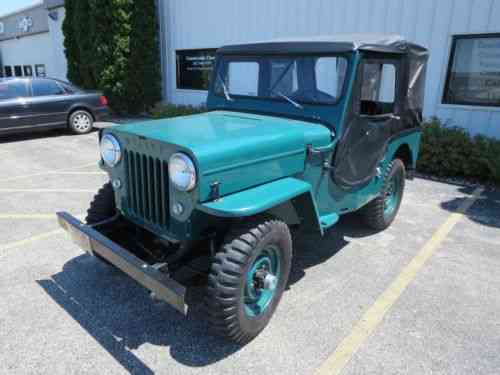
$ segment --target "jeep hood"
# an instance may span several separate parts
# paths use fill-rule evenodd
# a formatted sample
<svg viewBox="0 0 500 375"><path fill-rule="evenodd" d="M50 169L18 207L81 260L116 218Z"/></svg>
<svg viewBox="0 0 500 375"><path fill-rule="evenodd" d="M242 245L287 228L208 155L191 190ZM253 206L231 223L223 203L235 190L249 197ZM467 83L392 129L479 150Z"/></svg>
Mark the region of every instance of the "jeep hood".
<svg viewBox="0 0 500 375"><path fill-rule="evenodd" d="M325 146L331 142L330 129L319 124L277 117L225 111L213 111L202 114L122 125L113 129L117 134L121 132L175 146L173 150L186 152L194 159L198 169L200 201L210 200L210 185L216 181L220 184L219 189L222 196L253 186L303 172L306 153L306 146L310 144L316 147Z"/></svg>

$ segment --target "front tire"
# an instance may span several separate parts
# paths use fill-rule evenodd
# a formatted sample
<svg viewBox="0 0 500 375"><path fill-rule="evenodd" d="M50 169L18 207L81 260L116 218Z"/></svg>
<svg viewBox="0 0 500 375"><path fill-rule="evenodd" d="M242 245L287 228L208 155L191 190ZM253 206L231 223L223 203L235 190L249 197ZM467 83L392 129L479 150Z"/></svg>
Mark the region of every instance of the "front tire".
<svg viewBox="0 0 500 375"><path fill-rule="evenodd" d="M289 228L284 222L276 220L268 220L260 222L252 222L236 228L229 233L224 244L216 255L210 270L207 290L206 303L209 319L215 330L224 336L240 344L248 342L258 335L267 325L273 314L281 298L288 281L291 268L292 254L292 242Z"/></svg>
<svg viewBox="0 0 500 375"><path fill-rule="evenodd" d="M75 134L87 134L92 130L94 121L91 113L85 110L75 110L69 117L68 122L68 126L71 132Z"/></svg>
<svg viewBox="0 0 500 375"><path fill-rule="evenodd" d="M394 159L389 165L386 172L382 189L380 195L361 209L360 213L366 224L373 229L378 231L383 230L389 227L395 218L399 210L404 191L405 183L405 167L403 162L399 159Z"/></svg>
<svg viewBox="0 0 500 375"><path fill-rule="evenodd" d="M109 181L100 188L90 204L85 221L87 225L92 225L113 217L116 213L116 207L114 197L114 193L112 185ZM107 260L96 254L95 256L101 261L106 264L112 266Z"/></svg>

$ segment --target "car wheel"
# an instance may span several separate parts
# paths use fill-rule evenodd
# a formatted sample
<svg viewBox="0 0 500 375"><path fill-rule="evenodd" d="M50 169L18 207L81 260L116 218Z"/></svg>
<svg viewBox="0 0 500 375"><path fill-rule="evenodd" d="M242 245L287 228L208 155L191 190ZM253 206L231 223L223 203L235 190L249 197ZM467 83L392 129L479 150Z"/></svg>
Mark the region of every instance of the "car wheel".
<svg viewBox="0 0 500 375"><path fill-rule="evenodd" d="M405 182L405 170L404 163L399 159L395 159L390 164L384 177L384 181L381 193L378 197L362 208L360 212L366 224L370 227L376 230L383 230L390 226L398 213L404 192Z"/></svg>
<svg viewBox="0 0 500 375"><path fill-rule="evenodd" d="M70 115L69 120L69 127L71 131L75 134L84 134L88 133L92 130L93 124L93 119L92 115L88 111L82 110L77 110Z"/></svg>
<svg viewBox="0 0 500 375"><path fill-rule="evenodd" d="M249 223L231 230L220 250L216 255L211 266L207 288L206 303L209 320L216 331L226 337L240 344L246 343L255 337L265 328L272 316L280 300L287 283L291 268L292 254L292 242L289 228L284 222L276 220L262 220Z"/></svg>
<svg viewBox="0 0 500 375"><path fill-rule="evenodd" d="M90 225L95 224L110 218L116 214L116 209L114 197L114 192L110 181L102 186L94 197L87 212L87 215L85 220L86 224ZM107 260L96 254L96 258L109 265L112 265Z"/></svg>

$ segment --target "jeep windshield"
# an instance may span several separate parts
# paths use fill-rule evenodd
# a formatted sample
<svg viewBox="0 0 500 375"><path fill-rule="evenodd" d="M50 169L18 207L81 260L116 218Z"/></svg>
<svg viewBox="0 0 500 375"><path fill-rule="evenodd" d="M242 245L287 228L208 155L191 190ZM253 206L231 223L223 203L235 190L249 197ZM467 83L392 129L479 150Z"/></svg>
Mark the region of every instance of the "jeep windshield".
<svg viewBox="0 0 500 375"><path fill-rule="evenodd" d="M302 104L335 104L340 99L344 85L347 71L348 61L345 57L339 56L310 55L304 56L260 56L256 57L227 55L221 57L215 76L214 93L229 101L233 101L239 98L244 98L285 101L298 108L302 108Z"/></svg>

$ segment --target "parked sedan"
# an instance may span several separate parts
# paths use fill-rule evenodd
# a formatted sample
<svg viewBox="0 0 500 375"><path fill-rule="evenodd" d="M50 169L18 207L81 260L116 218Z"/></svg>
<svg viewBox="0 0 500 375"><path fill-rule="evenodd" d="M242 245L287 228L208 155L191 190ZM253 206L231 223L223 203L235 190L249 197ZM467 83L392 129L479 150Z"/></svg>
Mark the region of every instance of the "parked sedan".
<svg viewBox="0 0 500 375"><path fill-rule="evenodd" d="M95 121L103 120L109 113L108 101L105 96L98 92L82 90L66 82L54 79L44 78L6 78L0 80L0 135L5 134L24 131L31 131L55 128L67 128L75 134L84 134L90 132Z"/></svg>

